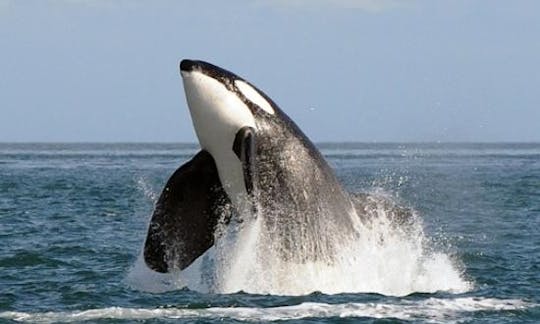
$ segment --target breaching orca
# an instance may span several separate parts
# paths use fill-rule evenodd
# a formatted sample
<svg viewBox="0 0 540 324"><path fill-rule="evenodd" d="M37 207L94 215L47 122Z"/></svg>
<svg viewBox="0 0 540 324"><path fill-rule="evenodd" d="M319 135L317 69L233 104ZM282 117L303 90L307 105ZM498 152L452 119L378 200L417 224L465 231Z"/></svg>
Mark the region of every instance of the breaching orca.
<svg viewBox="0 0 540 324"><path fill-rule="evenodd" d="M167 272L184 269L215 244L217 224L239 221L247 217L262 217L268 233L272 236L275 247L283 258L300 262L308 259L312 260L331 255L335 249L335 234L345 237L355 235L354 220L357 215L354 200L350 194L346 192L321 154L297 126L268 96L244 79L215 65L200 61L184 60L179 63L187 101L201 149L192 159L183 165L170 177L155 207L144 246L144 261L152 270L159 272Z"/></svg>

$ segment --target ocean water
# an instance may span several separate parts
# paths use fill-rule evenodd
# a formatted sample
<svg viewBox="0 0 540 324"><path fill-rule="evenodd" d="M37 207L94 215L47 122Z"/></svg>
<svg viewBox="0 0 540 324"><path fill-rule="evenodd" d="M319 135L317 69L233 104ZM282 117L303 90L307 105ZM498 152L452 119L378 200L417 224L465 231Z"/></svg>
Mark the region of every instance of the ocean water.
<svg viewBox="0 0 540 324"><path fill-rule="evenodd" d="M333 144L318 145L349 191L369 193L383 197L412 210L415 217L413 229L402 230L385 222L386 212L382 206L374 211L379 221L363 229L362 239L351 244L338 263L330 267L318 264L289 265L271 261L271 267L255 267L264 257L250 254L250 249L240 258L242 271L230 271L222 280L228 284L216 289L199 289L198 281L206 270L204 261L188 277L177 274L165 277L155 276L142 270L139 257L154 203L170 174L198 150L196 145L176 144L0 144L0 322L194 322L240 322L287 321L317 323L344 322L429 322L540 323L540 144ZM246 239L246 247L256 241Z"/></svg>

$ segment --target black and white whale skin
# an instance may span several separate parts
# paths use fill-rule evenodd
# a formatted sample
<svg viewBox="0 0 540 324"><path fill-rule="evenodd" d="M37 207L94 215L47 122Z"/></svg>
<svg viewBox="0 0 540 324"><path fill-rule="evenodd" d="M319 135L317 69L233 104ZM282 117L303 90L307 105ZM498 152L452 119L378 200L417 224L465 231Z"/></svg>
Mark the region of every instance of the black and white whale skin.
<svg viewBox="0 0 540 324"><path fill-rule="evenodd" d="M180 167L169 179L156 205L150 224L144 248L144 260L148 267L157 272L167 272L183 270L212 246L219 235L215 234L218 224L237 224L245 219L262 217L265 228L279 254L285 259L293 261L320 260L331 262L336 247L336 236L345 238L356 235L355 222L360 212L356 198L346 192L321 154L291 119L264 93L242 78L217 66L201 61L183 60L180 65L187 101L201 149L191 160Z"/></svg>

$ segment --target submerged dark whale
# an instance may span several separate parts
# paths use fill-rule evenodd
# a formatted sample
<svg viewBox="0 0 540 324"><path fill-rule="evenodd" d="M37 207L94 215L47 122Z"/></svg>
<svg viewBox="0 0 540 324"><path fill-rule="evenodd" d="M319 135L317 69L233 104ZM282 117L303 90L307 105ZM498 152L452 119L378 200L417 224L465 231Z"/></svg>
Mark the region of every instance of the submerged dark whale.
<svg viewBox="0 0 540 324"><path fill-rule="evenodd" d="M217 237L216 228L220 223L241 222L246 219L261 217L276 249L283 258L299 262L332 257L336 248L336 235L344 239L358 235L354 225L360 213L365 214L366 196L359 197L349 194L338 181L333 171L318 150L291 119L264 93L242 78L217 66L201 61L183 60L180 65L187 101L201 149L192 159L180 167L169 179L156 205L149 227L144 248L144 261L153 271L166 272L184 269L211 247Z"/></svg>

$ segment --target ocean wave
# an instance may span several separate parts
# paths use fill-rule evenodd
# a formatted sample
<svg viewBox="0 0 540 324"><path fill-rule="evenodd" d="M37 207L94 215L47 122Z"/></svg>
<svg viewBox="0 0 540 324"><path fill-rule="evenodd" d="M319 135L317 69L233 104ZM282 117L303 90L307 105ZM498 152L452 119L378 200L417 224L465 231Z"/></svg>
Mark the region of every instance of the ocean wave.
<svg viewBox="0 0 540 324"><path fill-rule="evenodd" d="M379 319L388 318L404 320L423 320L429 322L441 322L459 318L463 320L463 315L467 313L484 312L517 311L538 307L540 305L516 299L478 298L472 297L449 298L430 298L423 300L404 300L393 303L354 303L332 304L307 302L290 306L266 307L214 307L194 309L184 308L134 308L112 307L64 312L47 312L35 313L8 311L0 313L0 319L24 322L46 323L59 322L73 322L103 320L138 320L161 319L205 319L251 321L275 321L294 320L310 318L374 318Z"/></svg>

